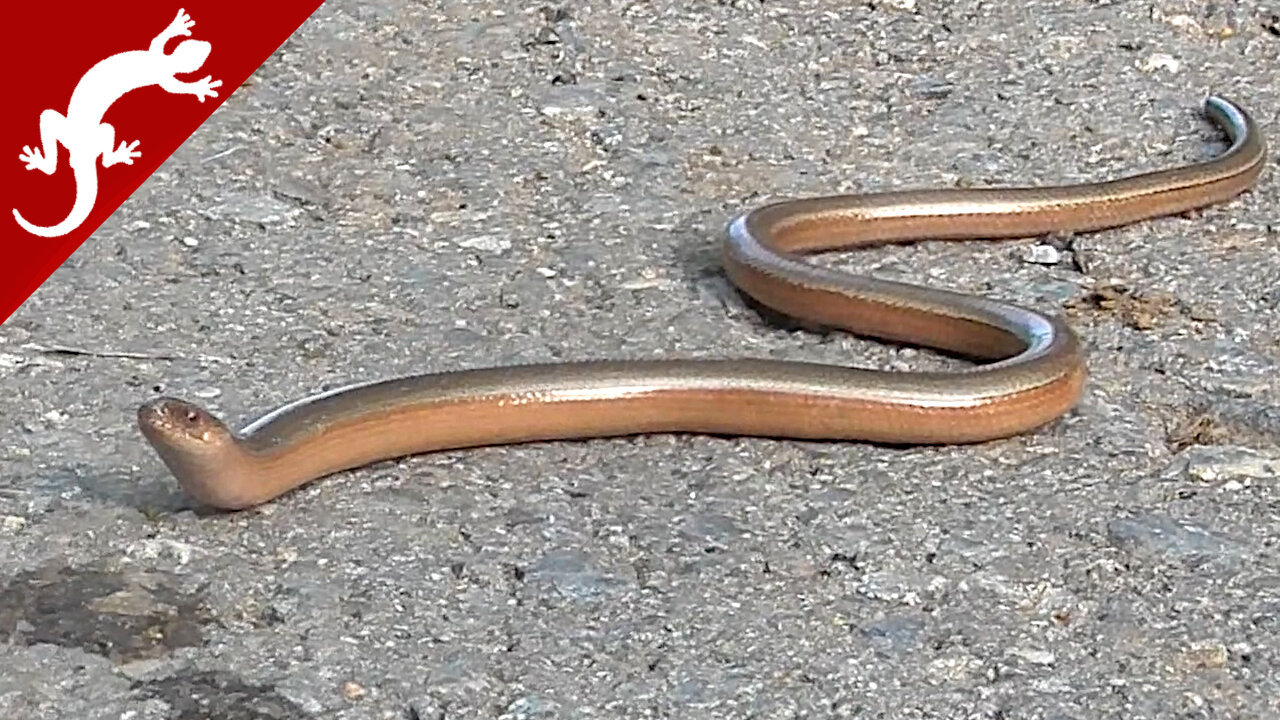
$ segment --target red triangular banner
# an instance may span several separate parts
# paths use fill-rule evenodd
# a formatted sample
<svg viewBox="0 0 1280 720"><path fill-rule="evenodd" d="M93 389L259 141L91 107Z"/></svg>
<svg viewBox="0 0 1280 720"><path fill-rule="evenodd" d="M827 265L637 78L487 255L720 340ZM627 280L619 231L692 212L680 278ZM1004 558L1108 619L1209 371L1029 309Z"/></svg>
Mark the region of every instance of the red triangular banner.
<svg viewBox="0 0 1280 720"><path fill-rule="evenodd" d="M0 113L0 187L5 188L0 205L0 323L6 319L182 144L321 4L321 0L268 3L239 0L139 1L127 3L9 3L0 13L4 26L5 112Z"/></svg>

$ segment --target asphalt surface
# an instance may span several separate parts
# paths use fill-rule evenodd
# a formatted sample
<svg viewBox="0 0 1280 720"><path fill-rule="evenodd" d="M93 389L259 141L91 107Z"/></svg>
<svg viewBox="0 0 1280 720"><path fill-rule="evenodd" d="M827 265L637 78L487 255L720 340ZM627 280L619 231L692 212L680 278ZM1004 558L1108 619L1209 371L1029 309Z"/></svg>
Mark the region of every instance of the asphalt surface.
<svg viewBox="0 0 1280 720"><path fill-rule="evenodd" d="M841 267L997 296L1067 316L1087 345L1092 379L1084 404L1062 421L1028 436L971 447L905 448L674 435L449 452L381 464L319 482L256 511L210 514L184 498L134 427L135 406L160 392L199 399L237 422L320 388L394 374L563 359L753 355L906 369L958 365L926 352L798 330L762 318L731 289L718 269L717 241L730 215L771 198L903 187L1088 181L1206 158L1223 146L1197 107L1209 89L1239 100L1268 129L1277 127L1280 22L1275 4L1176 2L584 2L558 6L443 0L413 3L330 0L0 331L0 717L154 719L694 717L1023 718L1280 718L1280 222L1271 164L1256 190L1217 208L1087 236L998 243L924 244L832 257Z"/></svg>

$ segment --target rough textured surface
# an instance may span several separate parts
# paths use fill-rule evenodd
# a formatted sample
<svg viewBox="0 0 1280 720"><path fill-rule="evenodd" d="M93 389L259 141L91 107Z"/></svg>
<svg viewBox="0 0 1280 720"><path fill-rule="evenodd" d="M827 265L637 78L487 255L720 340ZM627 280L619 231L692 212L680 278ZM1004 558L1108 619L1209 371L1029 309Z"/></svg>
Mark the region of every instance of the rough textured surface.
<svg viewBox="0 0 1280 720"><path fill-rule="evenodd" d="M1275 129L1280 43L1276 6L1183 0L1144 2L697 2L608 0L553 6L454 0L412 3L330 0L0 331L0 716L174 719L582 717L1207 718L1280 716L1280 386L1280 299L1275 177L1222 208L1079 238L902 247L833 258L841 266L990 294L1068 315L1089 347L1092 387L1079 411L1036 434L971 448L905 448L673 436L462 451L381 464L316 484L257 511L215 516L189 507L132 425L135 405L161 391L200 398L239 420L316 389L372 376L562 358L758 355L907 368L950 364L924 352L771 327L745 307L717 271L717 237L730 214L772 197L910 186L1081 181L1204 158L1222 146L1195 106L1209 88L1235 97Z"/></svg>

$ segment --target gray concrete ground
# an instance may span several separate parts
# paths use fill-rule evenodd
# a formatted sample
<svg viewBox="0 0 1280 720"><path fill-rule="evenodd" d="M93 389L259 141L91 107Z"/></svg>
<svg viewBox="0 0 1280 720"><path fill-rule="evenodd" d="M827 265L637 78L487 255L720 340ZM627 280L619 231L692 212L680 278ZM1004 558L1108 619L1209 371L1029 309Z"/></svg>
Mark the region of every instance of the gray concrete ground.
<svg viewBox="0 0 1280 720"><path fill-rule="evenodd" d="M134 407L160 391L204 399L236 421L325 386L395 374L566 358L755 355L905 368L952 365L928 353L772 326L743 304L718 271L717 241L729 215L770 198L899 187L1084 181L1205 158L1223 146L1197 107L1210 88L1240 100L1270 129L1277 120L1278 6L1174 0L1103 2L613 0L542 6L491 0L400 3L330 0L0 331L0 717L161 719L684 717L1043 718L1259 718L1280 716L1280 387L1280 250L1273 171L1243 198L1199 213L1057 242L1061 258L1034 241L900 247L832 258L840 266L998 296L1067 315L1087 343L1093 380L1082 408L1029 436L972 447L908 448L679 436L559 443L447 453L381 464L320 482L256 511L211 515L185 500L133 426Z"/></svg>

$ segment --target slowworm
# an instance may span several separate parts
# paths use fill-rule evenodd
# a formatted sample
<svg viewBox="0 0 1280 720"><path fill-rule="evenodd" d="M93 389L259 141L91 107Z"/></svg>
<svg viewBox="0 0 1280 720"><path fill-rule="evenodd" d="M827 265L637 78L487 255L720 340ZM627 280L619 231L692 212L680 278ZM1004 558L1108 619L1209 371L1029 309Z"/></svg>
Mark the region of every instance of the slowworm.
<svg viewBox="0 0 1280 720"><path fill-rule="evenodd" d="M1251 186L1264 166L1265 144L1251 116L1229 100L1210 95L1204 112L1231 140L1226 152L1205 162L1101 182L1071 186L919 190L821 197L774 203L747 212L730 222L723 248L724 267L733 284L764 306L804 321L890 341L928 347L976 361L958 372L889 372L809 363L755 359L580 362L466 370L362 383L309 396L274 410L235 433L207 410L175 398L160 398L142 405L137 416L141 430L188 494L214 508L239 509L265 502L316 478L382 460L446 449L536 441L677 432L909 444L969 443L1006 437L1042 426L1071 409L1081 396L1086 374L1079 341L1061 319L981 297L844 273L804 262L804 253L926 239L1013 238L1114 227L1224 201Z"/></svg>

